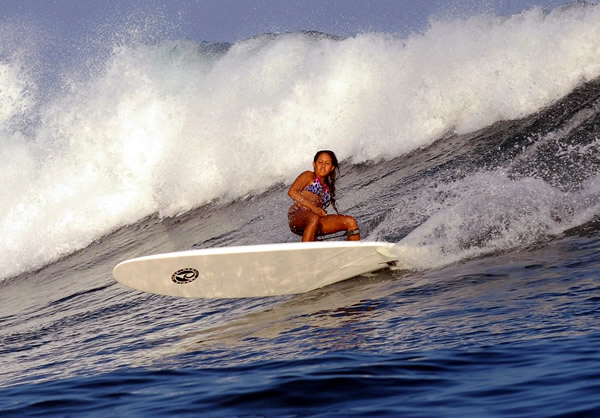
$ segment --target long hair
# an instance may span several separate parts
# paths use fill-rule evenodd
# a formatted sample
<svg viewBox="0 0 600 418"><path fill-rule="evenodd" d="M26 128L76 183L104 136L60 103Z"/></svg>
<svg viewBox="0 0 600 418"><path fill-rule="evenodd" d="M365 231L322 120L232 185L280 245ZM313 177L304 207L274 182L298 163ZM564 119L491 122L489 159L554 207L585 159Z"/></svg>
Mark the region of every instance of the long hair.
<svg viewBox="0 0 600 418"><path fill-rule="evenodd" d="M322 153L327 153L330 157L332 161L334 168L331 172L325 179L325 183L329 189L330 195L330 201L335 211L339 214L339 211L336 204L335 189L335 183L339 174L339 167L338 160L334 152L329 150L319 150L315 155L313 161L314 162L318 161L318 156Z"/></svg>

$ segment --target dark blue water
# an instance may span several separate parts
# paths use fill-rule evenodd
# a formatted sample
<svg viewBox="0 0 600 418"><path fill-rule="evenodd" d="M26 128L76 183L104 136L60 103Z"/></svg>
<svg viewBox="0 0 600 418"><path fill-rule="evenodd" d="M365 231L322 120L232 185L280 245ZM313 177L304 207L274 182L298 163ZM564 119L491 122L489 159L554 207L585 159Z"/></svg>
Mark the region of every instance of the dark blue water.
<svg viewBox="0 0 600 418"><path fill-rule="evenodd" d="M597 335L508 344L482 349L415 351L392 354L363 353L342 351L300 360L275 360L256 362L244 366L171 369L160 370L128 369L94 377L64 380L42 386L30 385L5 391L7 396L16 396L8 405L15 414L43 414L49 411L66 415L107 414L123 416L200 415L244 416L248 415L325 416L335 415L454 416L464 415L557 416L563 415L598 416L598 352L588 348L599 342Z"/></svg>

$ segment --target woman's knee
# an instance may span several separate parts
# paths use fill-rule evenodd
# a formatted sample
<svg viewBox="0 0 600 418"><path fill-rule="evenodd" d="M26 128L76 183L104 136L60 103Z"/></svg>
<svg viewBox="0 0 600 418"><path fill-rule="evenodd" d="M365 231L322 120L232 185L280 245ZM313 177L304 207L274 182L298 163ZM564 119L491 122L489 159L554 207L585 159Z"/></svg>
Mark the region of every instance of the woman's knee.
<svg viewBox="0 0 600 418"><path fill-rule="evenodd" d="M356 229L358 228L358 224L355 218L350 216L345 216L345 227L348 229Z"/></svg>

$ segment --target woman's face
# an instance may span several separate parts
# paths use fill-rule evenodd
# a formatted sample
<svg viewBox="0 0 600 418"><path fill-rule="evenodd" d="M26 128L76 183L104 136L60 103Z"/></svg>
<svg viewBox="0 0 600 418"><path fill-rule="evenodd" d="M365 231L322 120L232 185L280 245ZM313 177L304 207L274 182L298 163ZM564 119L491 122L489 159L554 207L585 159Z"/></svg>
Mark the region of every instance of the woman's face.
<svg viewBox="0 0 600 418"><path fill-rule="evenodd" d="M317 160L313 164L314 172L320 177L325 177L331 173L335 168L335 167L329 154L327 153L322 153L317 156Z"/></svg>

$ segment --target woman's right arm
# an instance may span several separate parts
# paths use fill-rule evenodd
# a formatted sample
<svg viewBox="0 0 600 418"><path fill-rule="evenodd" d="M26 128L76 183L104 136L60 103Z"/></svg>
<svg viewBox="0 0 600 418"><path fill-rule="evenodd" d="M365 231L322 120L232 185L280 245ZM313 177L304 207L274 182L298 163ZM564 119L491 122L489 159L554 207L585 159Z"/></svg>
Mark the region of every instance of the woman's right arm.
<svg viewBox="0 0 600 418"><path fill-rule="evenodd" d="M304 196L302 192L313 180L313 172L307 171L298 176L298 177L290 187L288 191L288 195L296 202L301 205L309 209L313 212L323 217L326 213L323 209L315 205L311 200Z"/></svg>

